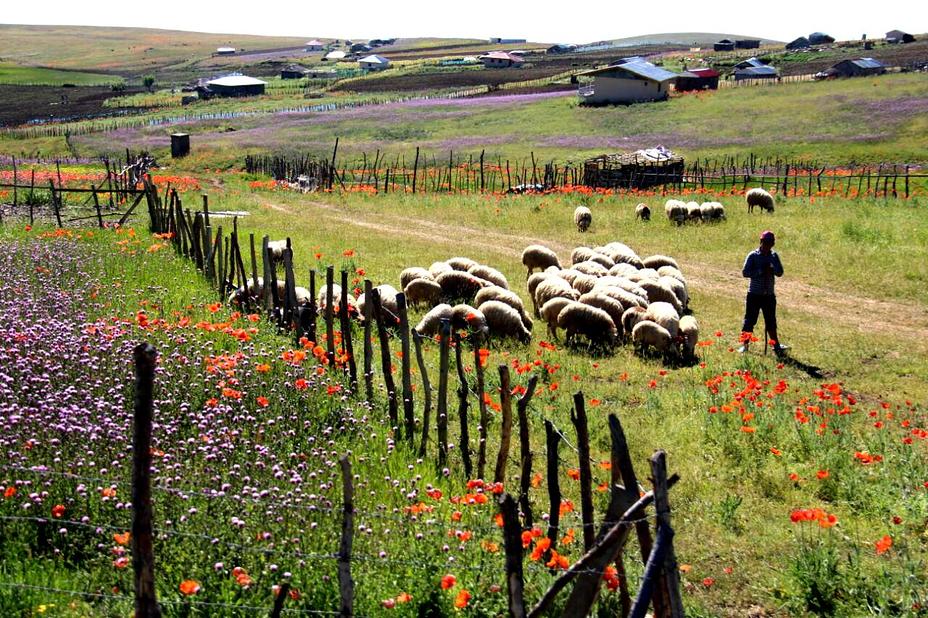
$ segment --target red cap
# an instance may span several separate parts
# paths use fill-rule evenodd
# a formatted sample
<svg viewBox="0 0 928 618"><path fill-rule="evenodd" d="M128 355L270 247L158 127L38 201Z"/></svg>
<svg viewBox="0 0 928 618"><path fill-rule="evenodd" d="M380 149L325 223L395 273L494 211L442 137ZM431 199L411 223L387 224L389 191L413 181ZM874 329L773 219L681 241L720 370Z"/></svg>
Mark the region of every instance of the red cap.
<svg viewBox="0 0 928 618"><path fill-rule="evenodd" d="M762 232L760 236L761 241L771 242L771 243L775 241L775 236L773 231L767 230Z"/></svg>

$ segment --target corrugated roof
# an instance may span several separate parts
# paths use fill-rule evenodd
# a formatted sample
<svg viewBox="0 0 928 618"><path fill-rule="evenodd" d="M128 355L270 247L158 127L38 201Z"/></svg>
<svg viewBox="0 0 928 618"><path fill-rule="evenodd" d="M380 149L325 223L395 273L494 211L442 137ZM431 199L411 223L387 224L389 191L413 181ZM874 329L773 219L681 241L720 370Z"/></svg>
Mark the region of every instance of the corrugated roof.
<svg viewBox="0 0 928 618"><path fill-rule="evenodd" d="M211 86L224 86L228 87L261 85L265 85L268 83L258 79L243 75L231 75L208 81L207 84Z"/></svg>
<svg viewBox="0 0 928 618"><path fill-rule="evenodd" d="M389 60L381 56L373 54L360 59L359 62L365 63L378 64L389 64Z"/></svg>
<svg viewBox="0 0 928 618"><path fill-rule="evenodd" d="M773 67L764 65L766 66L744 68L736 71L734 75L761 76L765 77L768 76L773 76L777 75L777 70Z"/></svg>
<svg viewBox="0 0 928 618"><path fill-rule="evenodd" d="M768 66L764 62L760 60L756 57L752 57L740 62L735 65L738 68L759 67Z"/></svg>
<svg viewBox="0 0 928 618"><path fill-rule="evenodd" d="M645 61L633 61L619 65L615 65L583 72L579 75L597 75L612 72L622 71L657 82L661 82L668 81L677 77L677 74L671 72Z"/></svg>
<svg viewBox="0 0 928 618"><path fill-rule="evenodd" d="M862 58L858 59L850 60L851 63L861 68L867 69L871 69L884 68L884 65L879 61L872 58Z"/></svg>
<svg viewBox="0 0 928 618"><path fill-rule="evenodd" d="M505 60L509 60L515 62L523 62L524 60L521 56L511 53L499 51L495 51L487 53L481 56L481 58L487 58Z"/></svg>
<svg viewBox="0 0 928 618"><path fill-rule="evenodd" d="M690 69L681 75L688 75L694 77L704 78L719 77L719 72L711 68L696 68Z"/></svg>

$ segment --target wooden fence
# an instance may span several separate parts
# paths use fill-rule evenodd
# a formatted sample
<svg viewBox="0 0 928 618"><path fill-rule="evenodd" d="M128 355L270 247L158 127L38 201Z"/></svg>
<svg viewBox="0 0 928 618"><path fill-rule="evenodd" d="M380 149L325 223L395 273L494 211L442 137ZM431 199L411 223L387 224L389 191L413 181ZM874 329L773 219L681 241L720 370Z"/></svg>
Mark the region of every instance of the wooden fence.
<svg viewBox="0 0 928 618"><path fill-rule="evenodd" d="M521 396L515 399L508 364L497 367L501 420L497 455L492 462L488 453L486 379L478 336L461 338L444 319L438 336L439 364L436 392L423 359L423 340L409 325L405 295L397 294L398 316L385 307L370 280L363 281L369 303L365 303L360 368L355 363L354 331L358 330L348 304L348 271L340 271L341 298L335 298L335 269L329 265L324 274L309 270L308 299L298 301L293 254L288 238L281 260L276 260L265 235L259 245L253 233L244 244L235 218L228 236L210 220L207 196L195 213L184 207L176 190L162 196L154 184L144 182L153 232L169 235L178 255L191 260L223 299L238 289L237 300L249 311L264 313L286 336L325 344L326 365L339 376L349 396L366 400L374 409L383 404L398 441L406 444L410 458L433 456L438 469L452 466L464 479L492 477L495 483L506 481L514 426L518 424L519 488L500 497L510 614L517 617L544 616L564 591L564 616L587 616L592 609L609 565L615 565L622 602L622 616L642 617L651 605L656 617L683 616L667 493L679 478L667 475L665 454L658 450L651 459L652 488L642 494L618 415L608 417L612 443L610 499L607 509L598 519L594 511L589 431L584 394L575 393L572 417L580 482L584 556L562 572L549 590L536 600L525 599L523 566L526 553L521 534L536 524L530 497L534 458L529 410L540 376L531 376ZM341 459L343 487L342 534L337 560L341 595L339 614L352 616L355 584L351 576L354 505L350 460ZM546 563L554 555L559 537L559 515L562 499L558 481L562 433L549 419L545 422L548 513ZM460 468L451 463L449 437L452 355L457 378ZM421 424L416 422L412 377L413 348L418 365L424 401ZM641 559L644 574L633 599L626 575L627 560ZM473 418L468 415L472 400L477 402L479 439L476 453L469 436ZM375 329L385 394L375 392L374 335ZM624 550L633 528L639 544L640 558L626 557ZM401 349L400 384L395 382L393 362L397 337ZM265 285L248 294L248 280L258 281L259 257ZM316 307L317 284L326 285L325 306ZM474 361L474 380L469 380L463 368L466 356ZM276 264L282 260L283 280L279 285ZM435 426L431 424L434 394Z"/></svg>

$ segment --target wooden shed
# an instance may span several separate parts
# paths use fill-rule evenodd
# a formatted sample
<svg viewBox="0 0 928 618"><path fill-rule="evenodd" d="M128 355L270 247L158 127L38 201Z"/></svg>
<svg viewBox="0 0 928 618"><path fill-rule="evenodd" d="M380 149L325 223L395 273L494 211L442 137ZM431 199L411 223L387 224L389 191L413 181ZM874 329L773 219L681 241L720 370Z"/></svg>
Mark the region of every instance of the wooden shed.
<svg viewBox="0 0 928 618"><path fill-rule="evenodd" d="M291 64L281 69L281 79L303 79L306 75L307 69L301 66L295 64Z"/></svg>
<svg viewBox="0 0 928 618"><path fill-rule="evenodd" d="M683 158L662 147L659 147L627 153L603 155L585 160L583 170L583 185L596 188L619 188L642 189L660 185L682 182L685 163Z"/></svg>
<svg viewBox="0 0 928 618"><path fill-rule="evenodd" d="M886 67L879 61L872 58L860 58L858 59L846 59L836 64L827 71L828 74L840 77L847 77L877 75L882 74L886 72Z"/></svg>
<svg viewBox="0 0 928 618"><path fill-rule="evenodd" d="M695 69L690 69L678 75L675 81L675 90L681 91L715 90L718 89L719 77L719 72L710 68L697 68Z"/></svg>
<svg viewBox="0 0 928 618"><path fill-rule="evenodd" d="M755 49L759 48L760 44L760 40L754 39L740 39L735 41L735 49Z"/></svg>

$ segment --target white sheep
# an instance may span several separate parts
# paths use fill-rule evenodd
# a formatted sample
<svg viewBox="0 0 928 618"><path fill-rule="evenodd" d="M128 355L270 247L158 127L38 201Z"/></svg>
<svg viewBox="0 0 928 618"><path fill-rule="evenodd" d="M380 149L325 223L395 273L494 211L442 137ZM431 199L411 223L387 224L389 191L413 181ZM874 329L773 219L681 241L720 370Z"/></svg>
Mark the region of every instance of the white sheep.
<svg viewBox="0 0 928 618"><path fill-rule="evenodd" d="M644 221L650 221L651 213L650 209L647 205L643 203L639 203L635 209L635 218Z"/></svg>
<svg viewBox="0 0 928 618"><path fill-rule="evenodd" d="M768 192L761 188L751 188L745 195L747 205L748 213L751 213L756 206L768 212L774 212L774 197Z"/></svg>
<svg viewBox="0 0 928 618"><path fill-rule="evenodd" d="M535 290L540 283L554 276L546 271L539 273L533 273L528 279L526 283L529 296L532 300L535 315L538 316L540 308L535 301Z"/></svg>
<svg viewBox="0 0 928 618"><path fill-rule="evenodd" d="M466 304L458 304L453 307L451 320L452 326L455 330L468 330L479 334L484 337L488 334L488 328L485 316L480 310Z"/></svg>
<svg viewBox="0 0 928 618"><path fill-rule="evenodd" d="M651 302L645 312L644 319L658 324L664 328L670 335L672 339L675 339L678 333L680 316L675 307L669 303L659 301L657 302Z"/></svg>
<svg viewBox="0 0 928 618"><path fill-rule="evenodd" d="M268 241L268 250L272 263L279 264L283 262L284 253L287 247L287 240Z"/></svg>
<svg viewBox="0 0 928 618"><path fill-rule="evenodd" d="M438 261L431 264L428 270L434 279L435 277L436 281L441 274L454 271L454 269L446 262Z"/></svg>
<svg viewBox="0 0 928 618"><path fill-rule="evenodd" d="M589 208L585 206L578 206L574 212L574 220L577 227L578 231L582 233L587 231L591 224L592 220L592 214Z"/></svg>
<svg viewBox="0 0 928 618"><path fill-rule="evenodd" d="M555 252L545 246L534 244L526 247L522 253L522 264L528 268L527 276L530 276L536 268L543 270L551 266L561 267L559 260Z"/></svg>
<svg viewBox="0 0 928 618"><path fill-rule="evenodd" d="M595 261L590 260L590 261L581 262L573 265L573 269L578 271L584 274L599 277L608 275L608 268Z"/></svg>
<svg viewBox="0 0 928 618"><path fill-rule="evenodd" d="M556 274L559 277L565 280L572 285L577 278L584 274L579 271L572 268L559 270Z"/></svg>
<svg viewBox="0 0 928 618"><path fill-rule="evenodd" d="M327 285L322 285L317 294L316 305L320 313L320 315L325 316L327 307ZM337 284L333 284L332 288L333 292L333 297L332 302L333 306L339 302L341 295L341 286Z"/></svg>
<svg viewBox="0 0 928 618"><path fill-rule="evenodd" d="M686 315L680 319L678 336L681 340L682 353L685 359L691 359L695 357L695 348L698 341L699 333L698 323L694 317L690 315Z"/></svg>
<svg viewBox="0 0 928 618"><path fill-rule="evenodd" d="M643 267L643 263L637 253L625 244L618 242L611 242L603 247L609 257L613 260L615 264L626 263L633 265L636 269Z"/></svg>
<svg viewBox="0 0 928 618"><path fill-rule="evenodd" d="M577 300L580 295L577 291L573 289L567 281L558 277L552 277L541 282L535 289L535 302L536 306L541 307L549 300L553 298L560 297L568 298L572 300Z"/></svg>
<svg viewBox="0 0 928 618"><path fill-rule="evenodd" d="M479 311L483 314L490 336L515 338L524 343L531 342L531 331L524 325L522 317L518 311L506 303L496 300L489 300L479 305Z"/></svg>
<svg viewBox="0 0 928 618"><path fill-rule="evenodd" d="M681 313L687 311L689 300L687 285L674 277L670 276L661 276L658 280L659 284L669 288L673 291L679 302L682 310Z"/></svg>
<svg viewBox="0 0 928 618"><path fill-rule="evenodd" d="M644 319L645 309L639 306L634 306L625 310L621 320L624 332L628 336L630 335L635 325Z"/></svg>
<svg viewBox="0 0 928 618"><path fill-rule="evenodd" d="M679 270L679 266L674 258L664 255L657 254L646 257L642 261L646 268L657 269L663 266L671 266L674 268Z"/></svg>
<svg viewBox="0 0 928 618"><path fill-rule="evenodd" d="M527 329L531 331L531 318L526 314L523 301L516 293L498 286L489 286L480 290L476 295L474 299L474 303L476 307L482 309L483 304L489 301L496 301L501 302L513 308L519 314L520 318Z"/></svg>
<svg viewBox="0 0 928 618"><path fill-rule="evenodd" d="M624 311L622 303L607 295L595 292L584 294L580 297L579 302L605 311L611 318L616 329L618 338L623 336L622 320Z"/></svg>
<svg viewBox="0 0 928 618"><path fill-rule="evenodd" d="M424 304L431 306L438 302L442 294L442 287L435 281L430 279L420 278L410 280L403 289L408 305L413 306Z"/></svg>
<svg viewBox="0 0 928 618"><path fill-rule="evenodd" d="M228 299L228 303L234 305L240 305L247 299L259 299L263 297L264 291L264 279L258 276L257 282L250 278L247 281L247 295L246 292L246 286L242 286L232 292ZM279 279L277 284L278 294L278 298L282 297L285 286L285 282Z"/></svg>
<svg viewBox="0 0 928 618"><path fill-rule="evenodd" d="M701 207L699 203L694 201L690 201L685 204L686 210L686 217L688 221L702 221L702 214Z"/></svg>
<svg viewBox="0 0 928 618"><path fill-rule="evenodd" d="M436 281L442 289L442 295L445 299L452 300L471 300L477 292L489 283L466 272L453 270L449 266L449 271L441 273L436 277Z"/></svg>
<svg viewBox="0 0 928 618"><path fill-rule="evenodd" d="M547 325L548 329L548 333L553 339L557 340L557 332L558 316L563 308L576 301L563 297L555 297L546 302L541 308L540 313L540 317Z"/></svg>
<svg viewBox="0 0 928 618"><path fill-rule="evenodd" d="M441 320L444 319L451 320L453 309L451 305L447 304L439 304L426 313L414 329L420 336L429 337L439 333Z"/></svg>
<svg viewBox="0 0 928 618"><path fill-rule="evenodd" d="M455 270L467 272L471 267L478 265L478 262L472 259L465 257L452 257L445 262Z"/></svg>
<svg viewBox="0 0 928 618"><path fill-rule="evenodd" d="M686 203L676 199L668 199L665 204L665 212L669 220L678 224L684 223L687 215Z"/></svg>
<svg viewBox="0 0 928 618"><path fill-rule="evenodd" d="M658 281L650 280L640 281L641 287L647 292L649 304L649 308L656 302L666 303L673 307L678 316L683 310L682 304L673 289L668 285Z"/></svg>
<svg viewBox="0 0 928 618"><path fill-rule="evenodd" d="M685 278L681 270L677 268L670 266L662 266L656 270L660 276L667 276L675 278L685 285L687 283Z"/></svg>
<svg viewBox="0 0 928 618"><path fill-rule="evenodd" d="M575 277L571 286L582 294L590 292L597 284L600 279L594 276L580 273L577 277Z"/></svg>
<svg viewBox="0 0 928 618"><path fill-rule="evenodd" d="M642 352L646 351L651 348L660 353L666 353L670 350L672 343L672 338L666 329L654 322L647 320L641 320L632 329L631 339L636 349Z"/></svg>
<svg viewBox="0 0 928 618"><path fill-rule="evenodd" d="M400 274L400 280L401 288L405 289L410 282L416 279L424 279L434 281L435 278L428 269L418 267L411 267L403 270Z"/></svg>
<svg viewBox="0 0 928 618"><path fill-rule="evenodd" d="M563 308L558 317L558 327L565 330L565 342L570 345L578 334L587 337L591 347L600 347L609 348L617 342L618 336L616 327L608 313L595 307L577 302L569 304Z"/></svg>
<svg viewBox="0 0 928 618"><path fill-rule="evenodd" d="M503 288L509 289L508 279L499 271L489 266L478 264L474 264L466 271L470 274L474 276Z"/></svg>
<svg viewBox="0 0 928 618"><path fill-rule="evenodd" d="M622 262L614 265L609 271L609 275L614 276L626 276L629 274L637 271L637 269L634 265L627 263Z"/></svg>

